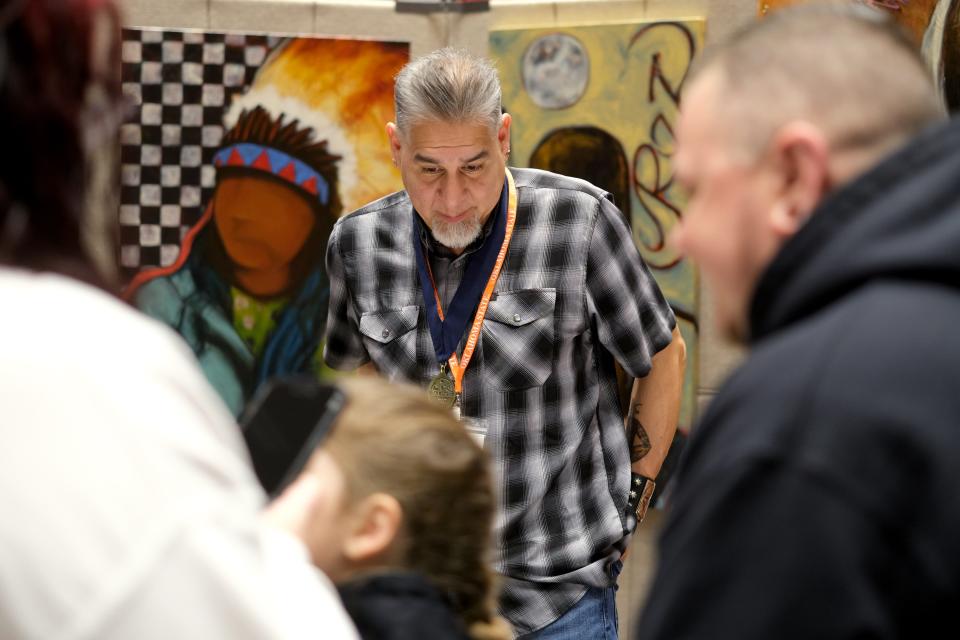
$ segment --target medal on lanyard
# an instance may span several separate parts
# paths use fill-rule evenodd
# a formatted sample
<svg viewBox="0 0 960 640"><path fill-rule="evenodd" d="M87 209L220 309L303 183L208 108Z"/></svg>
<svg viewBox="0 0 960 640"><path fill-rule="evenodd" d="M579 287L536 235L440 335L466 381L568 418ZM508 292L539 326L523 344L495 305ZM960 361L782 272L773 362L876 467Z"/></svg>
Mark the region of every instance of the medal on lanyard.
<svg viewBox="0 0 960 640"><path fill-rule="evenodd" d="M453 407L457 400L454 381L447 372L447 363L442 363L438 374L433 377L430 382L428 388L428 393L434 400L447 407Z"/></svg>
<svg viewBox="0 0 960 640"><path fill-rule="evenodd" d="M479 338L484 318L498 278L504 262L516 220L517 196L515 184L510 172L506 169L507 203L507 215L503 240L477 307L467 340L461 358L457 356L454 345L446 362L441 362L439 373L432 378L428 387L428 394L442 404L453 409L459 419L460 401L463 389L463 379ZM442 324L445 319L443 309L428 261L422 256L419 238L417 238L418 260L423 266L421 270L421 280L427 279L432 287L437 316ZM437 333L431 325L431 334L436 347L438 343ZM470 274L469 266L465 277ZM439 354L442 348L437 348Z"/></svg>

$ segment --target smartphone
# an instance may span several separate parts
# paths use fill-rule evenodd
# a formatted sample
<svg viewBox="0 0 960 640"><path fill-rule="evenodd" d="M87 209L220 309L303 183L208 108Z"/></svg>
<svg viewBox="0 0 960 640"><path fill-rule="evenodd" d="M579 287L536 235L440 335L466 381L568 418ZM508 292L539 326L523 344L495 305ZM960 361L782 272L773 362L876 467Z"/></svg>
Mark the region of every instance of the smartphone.
<svg viewBox="0 0 960 640"><path fill-rule="evenodd" d="M345 403L345 395L336 386L320 382L311 376L286 376L272 379L262 384L242 414L239 421L258 479L270 497L276 497L300 474L313 452L324 441Z"/></svg>

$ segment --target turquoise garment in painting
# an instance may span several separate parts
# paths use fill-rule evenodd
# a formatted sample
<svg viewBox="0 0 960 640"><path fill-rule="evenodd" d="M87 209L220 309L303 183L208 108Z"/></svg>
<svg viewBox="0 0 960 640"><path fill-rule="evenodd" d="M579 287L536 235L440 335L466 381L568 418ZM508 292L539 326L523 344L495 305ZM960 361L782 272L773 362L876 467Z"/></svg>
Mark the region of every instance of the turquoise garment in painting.
<svg viewBox="0 0 960 640"><path fill-rule="evenodd" d="M322 341L327 309L328 285L325 276L319 267L311 273L291 302L275 318L275 327L268 337L260 357L256 357L251 349L234 328L231 289L213 270L192 256L181 269L168 276L159 276L143 284L136 293L134 303L145 313L169 325L183 337L195 354L207 378L234 414L239 415L254 390L265 380L273 376L296 373L316 373L317 353L322 352Z"/></svg>

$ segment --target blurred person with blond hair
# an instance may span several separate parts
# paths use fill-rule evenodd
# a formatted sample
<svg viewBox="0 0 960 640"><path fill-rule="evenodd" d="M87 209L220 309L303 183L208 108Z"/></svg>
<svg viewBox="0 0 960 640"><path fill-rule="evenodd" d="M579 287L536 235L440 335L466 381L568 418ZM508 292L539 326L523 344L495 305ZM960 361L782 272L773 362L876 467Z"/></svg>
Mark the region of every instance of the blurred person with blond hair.
<svg viewBox="0 0 960 640"><path fill-rule="evenodd" d="M338 386L346 393L345 407L332 424L330 437L312 456L306 472L320 478L325 497L306 535L316 563L334 581L364 640L508 640L513 636L507 623L495 612L498 580L490 567L494 505L488 456L453 415L414 386L392 384L375 376L342 380Z"/></svg>

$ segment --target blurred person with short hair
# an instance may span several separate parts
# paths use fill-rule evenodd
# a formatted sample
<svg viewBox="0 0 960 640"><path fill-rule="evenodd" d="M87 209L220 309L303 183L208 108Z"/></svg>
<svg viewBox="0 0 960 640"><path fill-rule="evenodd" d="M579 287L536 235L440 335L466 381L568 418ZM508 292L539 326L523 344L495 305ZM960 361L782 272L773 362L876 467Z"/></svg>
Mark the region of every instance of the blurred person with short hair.
<svg viewBox="0 0 960 640"><path fill-rule="evenodd" d="M716 321L724 333L751 346L746 362L732 374L695 428L677 475L670 511L661 537L659 565L640 624L644 640L810 638L825 639L952 637L959 633L955 613L960 601L960 500L960 397L954 381L960 368L960 342L952 338L960 318L960 122L945 122L937 92L912 42L881 12L854 4L787 8L740 32L705 57L687 82L677 131L676 176L691 195L675 240L681 251L697 262L716 300Z"/></svg>

